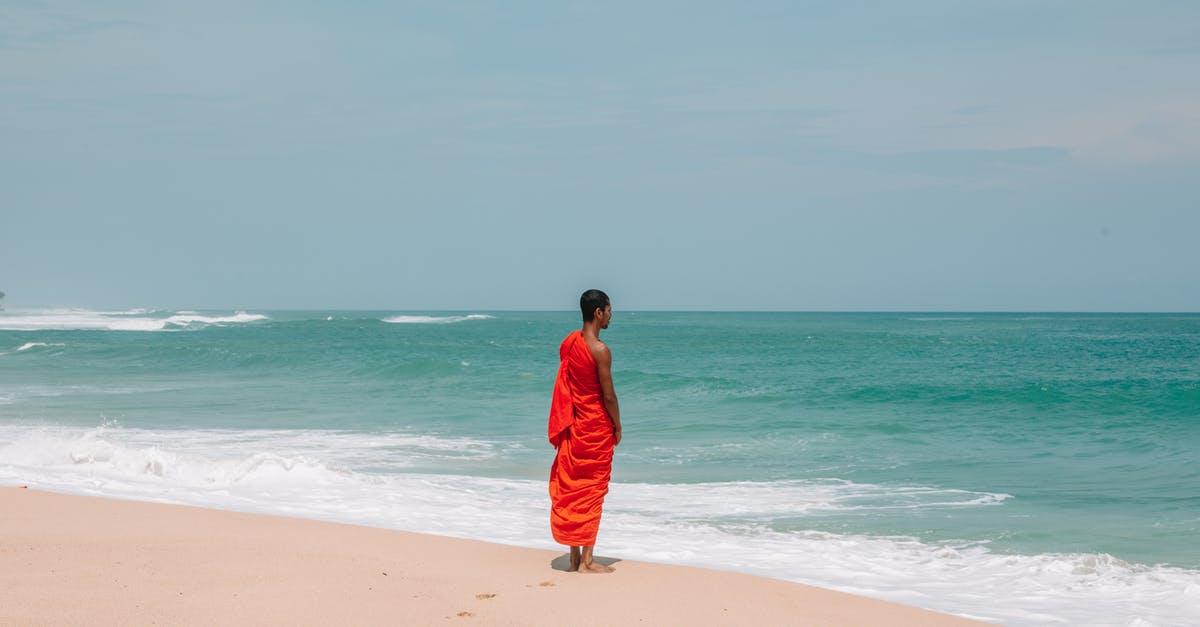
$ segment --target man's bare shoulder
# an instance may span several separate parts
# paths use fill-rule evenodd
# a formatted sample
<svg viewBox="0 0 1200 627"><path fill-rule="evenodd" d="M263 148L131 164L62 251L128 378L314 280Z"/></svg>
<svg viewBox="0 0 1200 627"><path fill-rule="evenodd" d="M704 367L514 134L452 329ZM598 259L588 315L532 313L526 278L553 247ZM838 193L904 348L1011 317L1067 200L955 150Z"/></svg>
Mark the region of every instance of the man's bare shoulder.
<svg viewBox="0 0 1200 627"><path fill-rule="evenodd" d="M610 350L604 342L598 338L585 338L590 352L594 359L598 361L602 359L611 359Z"/></svg>

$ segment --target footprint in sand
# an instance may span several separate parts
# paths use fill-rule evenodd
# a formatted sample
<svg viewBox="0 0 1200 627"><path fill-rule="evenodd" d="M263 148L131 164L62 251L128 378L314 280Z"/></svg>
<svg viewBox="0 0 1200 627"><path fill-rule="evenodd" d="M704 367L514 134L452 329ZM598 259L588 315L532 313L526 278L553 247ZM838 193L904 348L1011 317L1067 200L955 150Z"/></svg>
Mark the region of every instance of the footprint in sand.
<svg viewBox="0 0 1200 627"><path fill-rule="evenodd" d="M552 587L556 585L556 584L550 581L544 581L537 584L541 587Z"/></svg>
<svg viewBox="0 0 1200 627"><path fill-rule="evenodd" d="M473 612L465 611L461 611L456 614L456 616L461 617L469 617L474 615L474 613Z"/></svg>
<svg viewBox="0 0 1200 627"><path fill-rule="evenodd" d="M497 595L494 593L479 593L475 595L476 599L482 600L494 598Z"/></svg>

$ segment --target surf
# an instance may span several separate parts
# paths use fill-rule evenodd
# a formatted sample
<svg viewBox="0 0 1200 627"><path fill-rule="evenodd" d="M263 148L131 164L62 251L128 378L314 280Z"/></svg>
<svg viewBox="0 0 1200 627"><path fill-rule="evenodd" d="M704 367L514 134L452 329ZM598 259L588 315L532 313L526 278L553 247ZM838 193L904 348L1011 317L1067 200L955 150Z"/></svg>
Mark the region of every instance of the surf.
<svg viewBox="0 0 1200 627"><path fill-rule="evenodd" d="M77 309L50 309L3 312L0 316L0 331L61 331L82 330L155 332L252 323L270 319L264 314L256 314L239 311L229 314L206 315L193 312L163 312L141 309L118 311L108 311Z"/></svg>

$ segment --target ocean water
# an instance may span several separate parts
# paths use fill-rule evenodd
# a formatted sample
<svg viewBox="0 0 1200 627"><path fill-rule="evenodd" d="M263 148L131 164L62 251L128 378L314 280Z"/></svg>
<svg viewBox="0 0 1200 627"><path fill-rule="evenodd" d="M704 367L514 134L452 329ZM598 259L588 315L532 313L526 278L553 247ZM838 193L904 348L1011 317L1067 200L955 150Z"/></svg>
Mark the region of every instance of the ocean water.
<svg viewBox="0 0 1200 627"><path fill-rule="evenodd" d="M675 313L619 311L603 337L611 347L626 436L618 451L596 553L621 558L698 565L799 581L1010 625L1200 625L1200 315ZM551 548L546 481L553 451L545 441L545 424L560 340L578 325L575 312L244 312L35 310L0 312L0 485L297 516Z"/></svg>

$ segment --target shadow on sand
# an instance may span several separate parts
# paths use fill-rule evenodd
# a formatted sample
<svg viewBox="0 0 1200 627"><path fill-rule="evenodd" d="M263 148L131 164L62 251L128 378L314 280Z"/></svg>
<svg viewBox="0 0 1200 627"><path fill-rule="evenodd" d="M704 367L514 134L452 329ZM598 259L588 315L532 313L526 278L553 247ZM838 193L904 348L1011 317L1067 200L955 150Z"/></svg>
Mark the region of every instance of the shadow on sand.
<svg viewBox="0 0 1200 627"><path fill-rule="evenodd" d="M566 553L552 560L550 564L553 569L565 572L568 571L570 563L570 553ZM593 561L605 566L611 566L621 561L619 558L611 558L599 556L593 556Z"/></svg>

